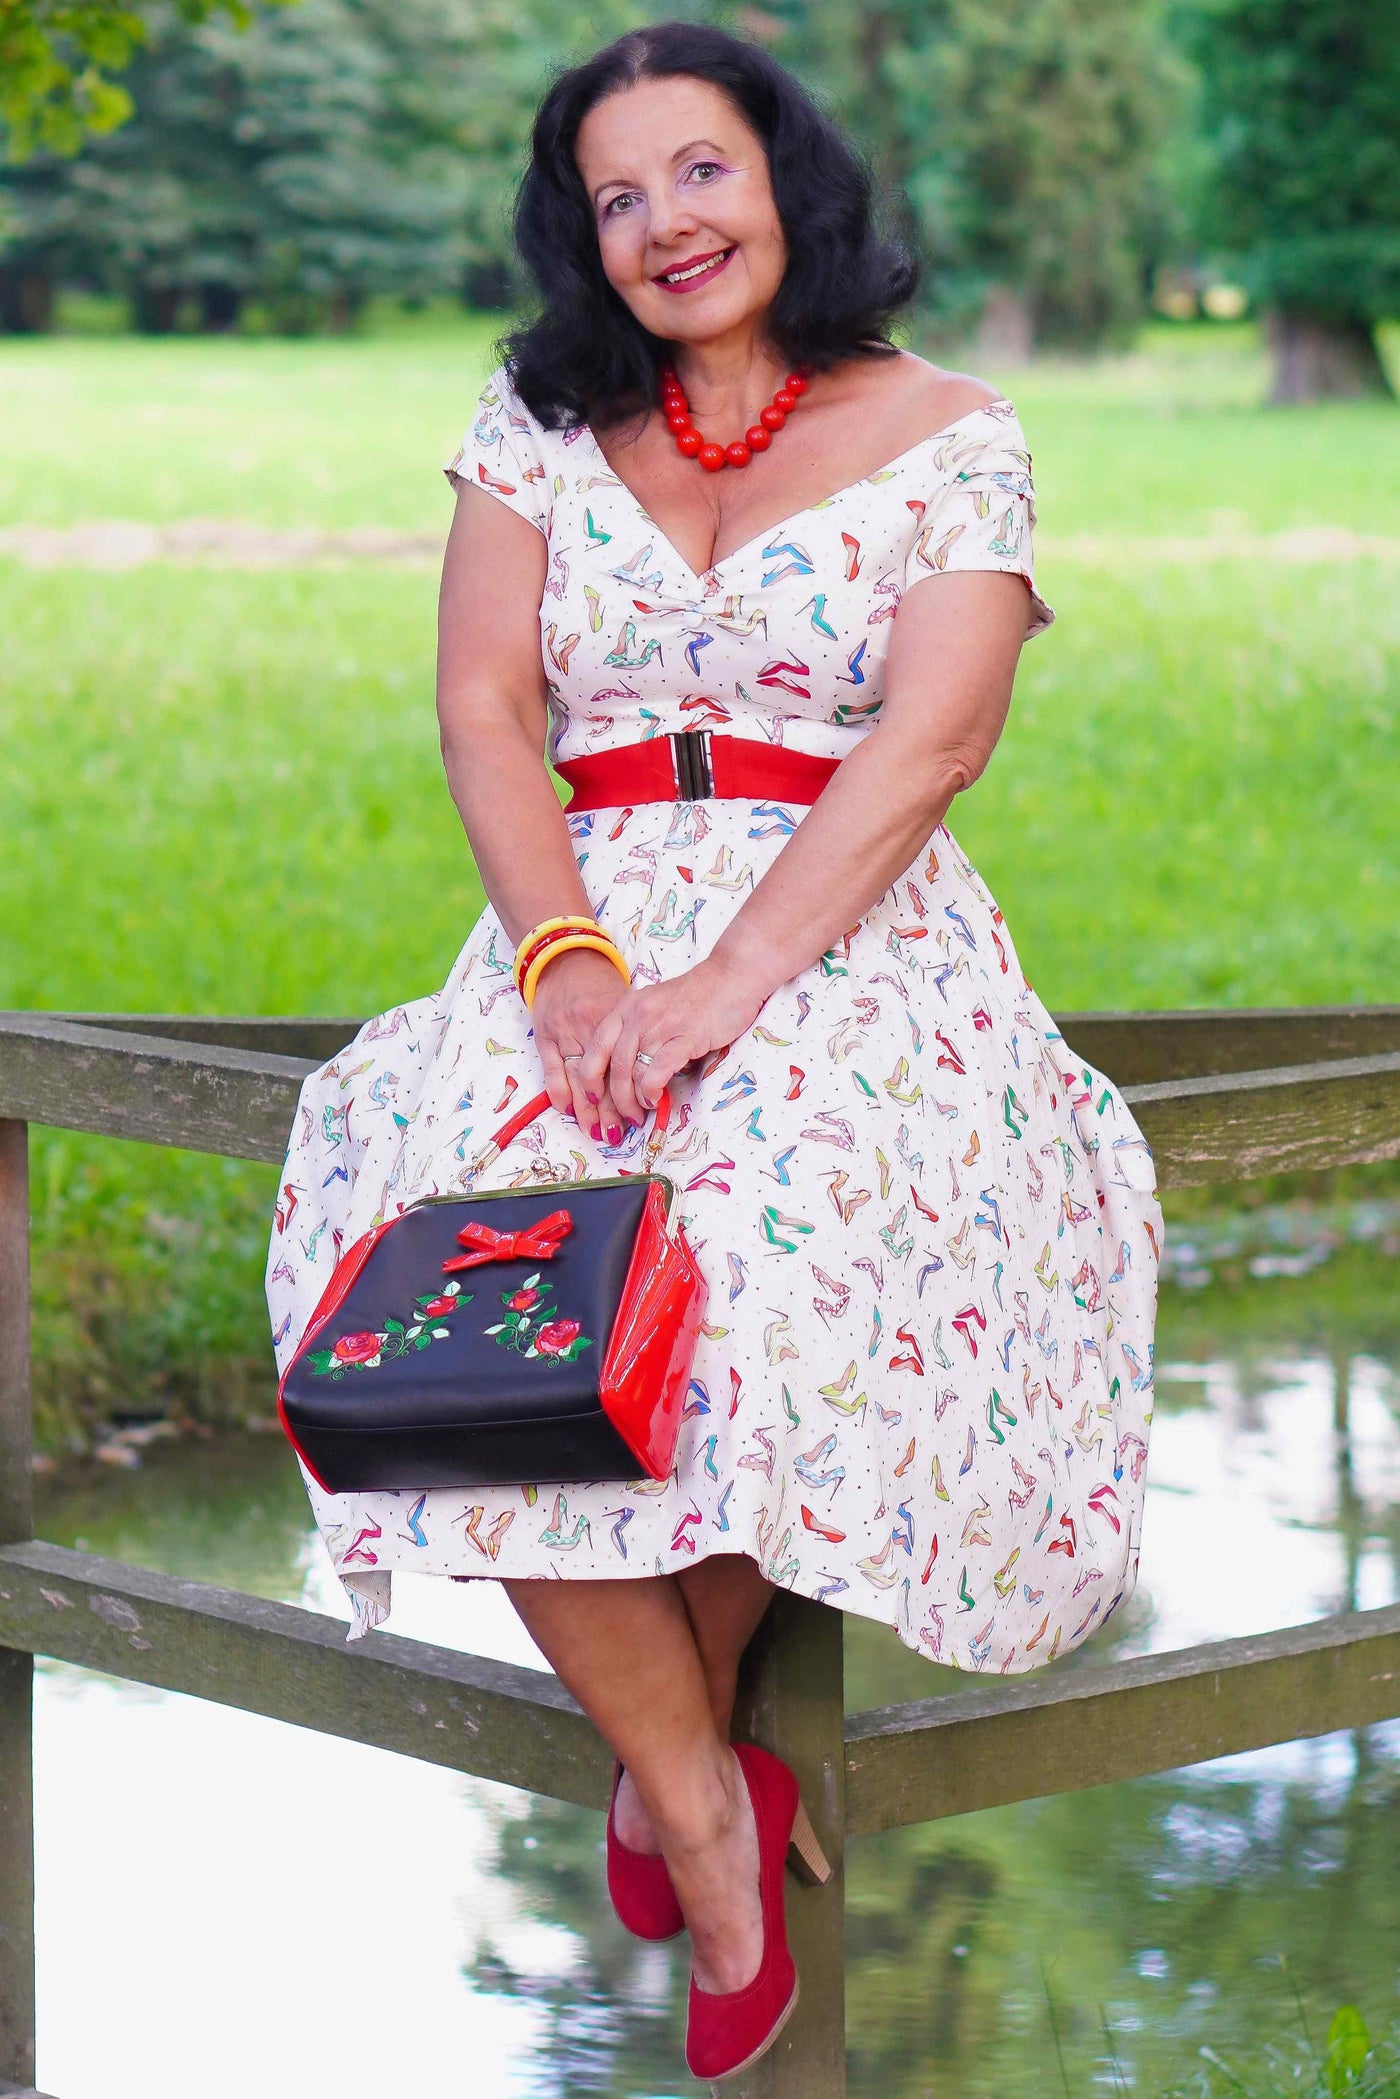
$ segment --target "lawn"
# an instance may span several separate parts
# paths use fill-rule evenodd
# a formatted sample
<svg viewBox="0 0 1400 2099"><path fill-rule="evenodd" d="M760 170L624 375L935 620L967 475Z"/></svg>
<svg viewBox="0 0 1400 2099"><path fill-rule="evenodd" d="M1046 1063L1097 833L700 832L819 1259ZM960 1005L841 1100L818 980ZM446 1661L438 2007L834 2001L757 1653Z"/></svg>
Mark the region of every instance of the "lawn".
<svg viewBox="0 0 1400 2099"><path fill-rule="evenodd" d="M1040 580L1060 619L1024 656L1011 720L992 768L952 819L1004 908L1031 977L1053 1008L1395 1000L1400 861L1394 849L1394 756L1400 689L1400 409L1384 404L1262 411L1263 364L1251 329L1153 327L1130 357L988 375L1016 400L1036 460ZM430 567L34 569L0 560L0 732L9 761L0 780L0 1006L72 1009L367 1013L440 984L481 900L441 777L431 702L434 579ZM0 525L217 518L244 523L445 531L450 497L439 475L490 364L492 327L432 319L418 328L338 343L94 340L0 341L0 390L12 410L0 465ZM259 1170L57 1136L36 1146L37 1358L50 1439L158 1378L205 1410L263 1387L258 1271L272 1176ZM1360 536L1373 549L1328 560L1271 559L1264 535L1325 526Z"/></svg>

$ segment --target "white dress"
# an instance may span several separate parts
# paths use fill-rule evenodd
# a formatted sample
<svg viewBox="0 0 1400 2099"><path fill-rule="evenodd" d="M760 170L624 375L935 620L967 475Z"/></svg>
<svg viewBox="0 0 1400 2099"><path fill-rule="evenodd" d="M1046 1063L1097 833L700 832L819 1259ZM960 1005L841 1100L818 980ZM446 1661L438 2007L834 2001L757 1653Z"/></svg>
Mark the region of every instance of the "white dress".
<svg viewBox="0 0 1400 2099"><path fill-rule="evenodd" d="M307 1480L315 1518L354 1607L353 1637L386 1617L395 1568L453 1576L621 1578L679 1570L717 1552L747 1552L775 1584L888 1623L915 1652L967 1670L1024 1671L1067 1651L1107 1619L1135 1582L1152 1398L1152 1344L1161 1222L1150 1152L1115 1086L1076 1056L1025 979L1001 911L943 825L877 903L818 961L773 992L747 1034L673 1083L677 1112L656 1166L677 1184L679 1214L711 1285L674 1472L664 1481L328 1495ZM891 626L905 591L956 569L1009 569L1031 584L1029 637L1055 618L1033 587L1031 460L1011 402L986 404L695 574L609 467L589 429L548 432L524 409L500 371L488 384L454 470L533 523L550 548L540 620L554 759L703 725L839 759L878 721ZM511 983L512 946L489 907L473 927L442 989L378 1016L303 1086L273 1228L267 1285L279 1364L294 1350L340 1254L379 1219L455 1186L489 1133L542 1082L527 1012ZM589 900L641 982L667 979L702 959L807 812L777 801L713 800L592 811L567 819ZM640 1151L644 1129L611 1148L551 1109L486 1170L481 1188L612 1174Z"/></svg>

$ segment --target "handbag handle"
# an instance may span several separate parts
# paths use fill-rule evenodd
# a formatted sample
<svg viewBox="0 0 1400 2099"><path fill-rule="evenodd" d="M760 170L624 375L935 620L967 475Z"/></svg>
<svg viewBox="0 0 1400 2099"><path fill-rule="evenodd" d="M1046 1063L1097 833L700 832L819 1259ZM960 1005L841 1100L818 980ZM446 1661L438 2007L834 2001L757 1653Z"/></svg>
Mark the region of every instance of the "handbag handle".
<svg viewBox="0 0 1400 2099"><path fill-rule="evenodd" d="M472 1178L503 1151L512 1140L550 1105L548 1090L542 1090L520 1107L500 1126L470 1169ZM664 1134L668 1124L672 1102L669 1085L662 1089L654 1105L655 1122L645 1150L650 1151Z"/></svg>

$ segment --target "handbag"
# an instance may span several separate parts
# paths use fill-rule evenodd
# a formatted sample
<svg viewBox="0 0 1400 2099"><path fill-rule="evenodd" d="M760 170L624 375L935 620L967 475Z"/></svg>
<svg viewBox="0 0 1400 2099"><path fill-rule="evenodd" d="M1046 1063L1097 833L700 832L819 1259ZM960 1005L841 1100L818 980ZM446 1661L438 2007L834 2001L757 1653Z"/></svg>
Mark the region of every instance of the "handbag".
<svg viewBox="0 0 1400 2099"><path fill-rule="evenodd" d="M424 1199L376 1225L343 1253L279 1384L278 1409L283 1427L309 1473L326 1492L666 1479L672 1466L708 1286L681 1229L671 1223L675 1184L650 1169L672 1109L669 1088L660 1095L640 1168L611 1177L474 1193L469 1184L550 1102L542 1091L505 1122L469 1168L467 1193Z"/></svg>

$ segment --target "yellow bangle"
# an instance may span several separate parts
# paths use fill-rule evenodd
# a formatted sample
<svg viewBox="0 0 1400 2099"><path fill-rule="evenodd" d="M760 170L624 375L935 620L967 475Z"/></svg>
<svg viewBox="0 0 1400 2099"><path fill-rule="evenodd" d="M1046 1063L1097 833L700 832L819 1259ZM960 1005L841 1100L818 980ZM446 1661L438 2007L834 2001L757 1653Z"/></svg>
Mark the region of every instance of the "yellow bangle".
<svg viewBox="0 0 1400 2099"><path fill-rule="evenodd" d="M630 986L630 969L615 944L605 932L596 927L590 931L566 935L552 942L530 965L520 990L528 1008L532 1006L539 979L549 962L569 950L593 950L603 954L614 963L626 983Z"/></svg>
<svg viewBox="0 0 1400 2099"><path fill-rule="evenodd" d="M514 955L513 972L518 986L520 979L522 962L532 948L547 935L565 930L597 931L596 920L583 914L567 914L542 921L529 929L518 944Z"/></svg>

